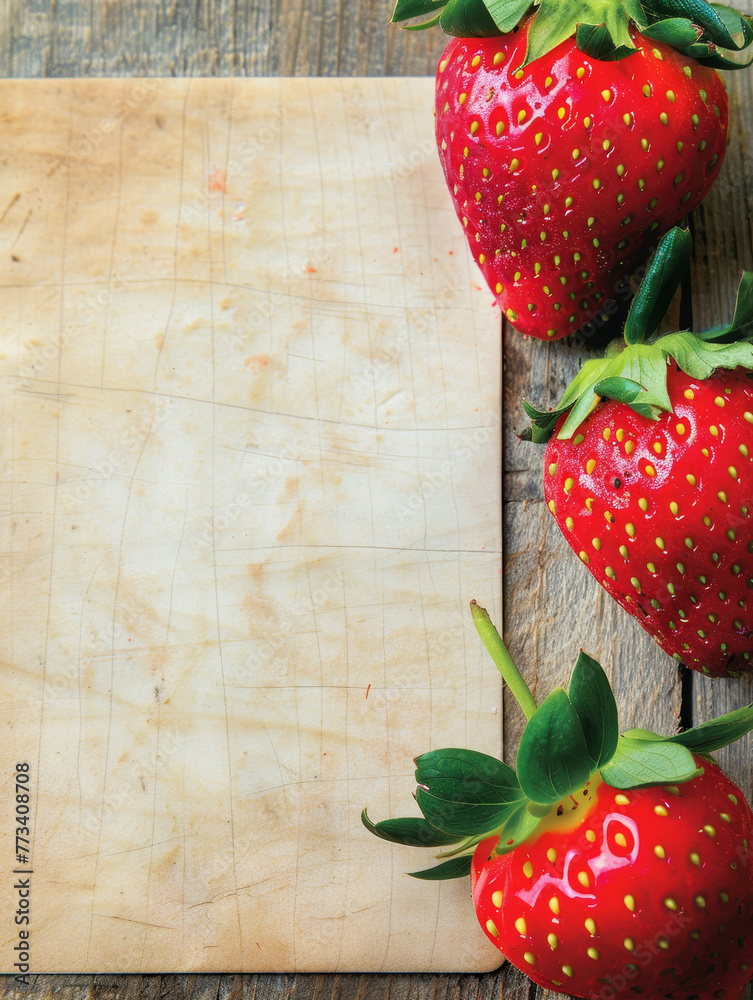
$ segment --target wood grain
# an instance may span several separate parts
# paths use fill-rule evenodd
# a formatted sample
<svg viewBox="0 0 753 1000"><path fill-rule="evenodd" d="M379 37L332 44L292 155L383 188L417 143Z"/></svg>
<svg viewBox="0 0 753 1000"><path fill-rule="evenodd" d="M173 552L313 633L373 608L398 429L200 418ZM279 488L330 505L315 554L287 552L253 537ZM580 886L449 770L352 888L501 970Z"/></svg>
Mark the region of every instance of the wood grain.
<svg viewBox="0 0 753 1000"><path fill-rule="evenodd" d="M190 3L177 0L107 0L93 4L72 0L9 0L0 7L0 75L17 77L138 76L397 76L432 75L444 43L440 32L406 33L386 25L393 5L390 0L196 0Z"/></svg>
<svg viewBox="0 0 753 1000"><path fill-rule="evenodd" d="M7 76L211 75L432 74L444 42L437 33L407 34L386 26L391 0L231 0L182 4L174 0L110 0L94 5L75 0L11 0L0 8L0 74ZM547 648L555 648L565 663L572 659L571 644L573 565L546 522L538 476L539 459L534 449L519 447L514 434L519 427L519 402L537 386L537 403L555 400L580 362L577 350L565 345L533 345L505 332L505 522L507 534L506 634L524 669L542 662ZM9 981L0 982L0 993L15 997L115 1000L140 996L152 998L292 998L295 993L309 1000L476 1000L547 1000L555 995L539 990L507 965L500 972L483 976L312 976L38 977L30 990L16 990ZM694 217L697 238L694 313L699 326L704 300L711 316L728 311L734 294L734 279L718 279L752 263L749 195L753 148L750 125L738 118L742 129L731 145L727 160L736 166ZM610 635L600 641L608 650L622 645L626 632L636 675L619 693L620 701L658 698L656 687L637 661L637 650L653 664L661 654L629 622L606 615ZM715 685L690 676L684 680L686 701L698 721L751 698L750 683ZM670 691L660 718L677 723L683 684L666 670L658 690ZM721 755L750 793L750 742ZM729 77L730 94L740 107L751 107L750 74ZM543 623L562 638L546 636L529 660L530 637ZM601 614L596 595L582 573L577 590ZM513 711L507 741L520 730ZM751 12L750 0L739 6Z"/></svg>

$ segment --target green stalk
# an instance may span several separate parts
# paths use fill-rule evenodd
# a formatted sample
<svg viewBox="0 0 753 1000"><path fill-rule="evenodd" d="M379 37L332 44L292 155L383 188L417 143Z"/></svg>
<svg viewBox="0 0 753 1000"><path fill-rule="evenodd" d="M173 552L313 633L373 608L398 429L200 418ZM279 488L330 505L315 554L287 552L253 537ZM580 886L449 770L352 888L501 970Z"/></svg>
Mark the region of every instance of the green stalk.
<svg viewBox="0 0 753 1000"><path fill-rule="evenodd" d="M475 626L485 646L527 719L531 718L537 709L537 705L529 688L509 654L503 641L485 609L479 606L476 601L471 600L471 610Z"/></svg>

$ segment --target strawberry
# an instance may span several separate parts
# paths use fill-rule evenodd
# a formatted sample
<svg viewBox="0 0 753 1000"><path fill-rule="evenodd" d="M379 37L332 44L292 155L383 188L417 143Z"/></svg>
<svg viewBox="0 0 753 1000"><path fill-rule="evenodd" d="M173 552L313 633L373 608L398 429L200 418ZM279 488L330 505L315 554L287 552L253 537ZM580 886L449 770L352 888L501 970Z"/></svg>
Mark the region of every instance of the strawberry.
<svg viewBox="0 0 753 1000"><path fill-rule="evenodd" d="M476 914L487 936L519 968L540 985L583 996L613 998L635 984L651 997L711 998L723 987L733 999L753 971L753 874L749 865L742 870L740 856L746 856L753 831L753 814L738 788L714 764L695 756L700 775L685 784L617 791L604 782L592 782L570 812L556 818L532 840L503 856L494 856L494 837L477 845L470 878Z"/></svg>
<svg viewBox="0 0 753 1000"><path fill-rule="evenodd" d="M629 299L628 277L647 258L657 239L701 202L718 174L724 156L728 117L727 97L715 67L733 65L718 54L719 45L733 49L751 42L753 32L745 19L733 13L724 18L706 2L666 0L660 3L544 0L501 4L492 0L450 0L433 20L453 35L440 60L436 80L436 138L444 174L473 255L504 314L517 330L535 337L557 339L585 328L603 325ZM444 6L434 0L399 0L393 20Z"/></svg>
<svg viewBox="0 0 753 1000"><path fill-rule="evenodd" d="M753 317L753 274L743 274L734 320L729 327L700 334L678 333L652 337L689 257L693 243L688 233L676 228L663 239L628 314L623 349L611 348L606 358L587 361L555 410L545 413L526 407L534 425L526 436L546 443L543 495L567 541L603 588L643 625L665 651L684 664L711 676L734 676L753 667L753 377L753 345L736 339L750 334Z"/></svg>
<svg viewBox="0 0 753 1000"><path fill-rule="evenodd" d="M448 846L437 867L413 873L416 878L437 879L470 875L473 903L482 930L507 958L538 985L584 998L613 998L624 992L654 1000L736 999L753 975L753 815L740 789L722 773L709 754L753 729L753 705L669 738L640 729L619 736L616 703L604 671L596 661L581 651L567 690L556 688L538 708L485 611L472 603L476 627L528 718L518 751L515 770L493 757L458 748L433 751L416 758L417 802L424 816L371 823L365 810L362 819L369 830L386 840L417 846Z"/></svg>

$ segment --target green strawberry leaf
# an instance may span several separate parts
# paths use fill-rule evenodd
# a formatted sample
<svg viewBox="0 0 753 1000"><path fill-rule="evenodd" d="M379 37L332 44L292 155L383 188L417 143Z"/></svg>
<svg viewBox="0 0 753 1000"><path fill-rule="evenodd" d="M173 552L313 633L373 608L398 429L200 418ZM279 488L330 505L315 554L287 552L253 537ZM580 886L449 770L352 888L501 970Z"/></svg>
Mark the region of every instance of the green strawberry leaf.
<svg viewBox="0 0 753 1000"><path fill-rule="evenodd" d="M585 372L589 386L572 407L558 434L559 439L569 439L576 433L580 425L602 396L607 397L610 386L616 388L619 395L630 389L630 383L640 386L642 390L639 397L630 402L633 409L655 418L660 410L670 410L671 406L666 386L666 354L650 345L634 344L617 353L600 360L594 359L583 365L579 376ZM575 386L578 375L571 385ZM594 382L594 372L597 378Z"/></svg>
<svg viewBox="0 0 753 1000"><path fill-rule="evenodd" d="M683 371L695 378L702 379L708 378L717 368L733 369L738 366L753 367L753 345L747 342L727 343L709 342L691 333L684 332L665 335L657 339L655 343L663 355L672 357ZM665 410L671 408L664 405Z"/></svg>
<svg viewBox="0 0 753 1000"><path fill-rule="evenodd" d="M360 816L364 825L371 833L387 841L407 846L426 847L434 848L457 843L459 837L448 835L433 827L423 819L415 817L389 819L375 823L371 821L365 808Z"/></svg>
<svg viewBox="0 0 753 1000"><path fill-rule="evenodd" d="M428 881L434 881L447 880L457 878L466 877L470 874L472 862L472 855L464 855L447 861L428 869L416 872L408 873L411 877Z"/></svg>
<svg viewBox="0 0 753 1000"><path fill-rule="evenodd" d="M680 745L697 754L708 754L732 743L753 730L753 703L669 738L667 742Z"/></svg>
<svg viewBox="0 0 753 1000"><path fill-rule="evenodd" d="M671 405L666 384L667 378L667 349L656 350L652 347L644 344L636 344L626 350L618 361L621 365L623 377L642 386L643 392L631 405L634 409L638 409L638 404L644 409L654 407L663 410L671 410Z"/></svg>
<svg viewBox="0 0 753 1000"><path fill-rule="evenodd" d="M559 0L397 0L390 23L409 21L430 15L425 21L403 25L405 30L420 31L438 24L448 35L485 37L508 33L517 27L528 13L532 13L525 65L545 55L563 41L574 36L576 44L585 54L606 61L624 58L637 51L630 35L631 22L649 37L665 41L692 58L723 69L731 69L750 64L731 59L721 50L726 49L737 53L753 42L753 29L747 16L725 5L707 3L703 0L580 0L577 4Z"/></svg>
<svg viewBox="0 0 753 1000"><path fill-rule="evenodd" d="M464 749L449 748L426 752L415 759L417 781L421 783L440 777L456 777L460 779L485 780L499 781L502 786L515 788L519 787L514 769L496 758L480 752Z"/></svg>
<svg viewBox="0 0 753 1000"><path fill-rule="evenodd" d="M753 335L753 272L743 270L737 292L735 309L732 321L728 326L715 328L696 335L703 340L712 340L717 343L743 339Z"/></svg>
<svg viewBox="0 0 753 1000"><path fill-rule="evenodd" d="M635 728L623 734L625 738L652 741L661 741L667 738L648 730L637 728Z"/></svg>
<svg viewBox="0 0 753 1000"><path fill-rule="evenodd" d="M677 289L691 256L693 244L690 232L675 226L664 237L650 260L641 284L630 306L624 329L624 337L627 344L638 344L643 342L657 330Z"/></svg>
<svg viewBox="0 0 753 1000"><path fill-rule="evenodd" d="M504 803L499 801L487 803L476 801L476 789L470 787L465 794L467 798L462 798L463 793L457 791L457 782L448 779L434 779L429 793L422 788L417 789L416 796L419 807L431 825L438 825L450 836L470 835L478 839L501 827L511 814L517 804L517 800Z"/></svg>
<svg viewBox="0 0 753 1000"><path fill-rule="evenodd" d="M555 410L543 411L537 409L525 400L522 405L527 416L531 420L531 424L520 432L519 439L525 441L530 441L537 444L545 443L551 438L558 420L564 411L559 407Z"/></svg>
<svg viewBox="0 0 753 1000"><path fill-rule="evenodd" d="M542 804L553 804L586 783L591 773L588 751L579 718L564 689L558 688L551 693L528 721L520 743L517 759L517 774L521 789L532 801Z"/></svg>
<svg viewBox="0 0 753 1000"><path fill-rule="evenodd" d="M643 30L642 34L646 37L663 42L679 49L683 49L690 45L696 44L702 34L702 29L694 25L685 18L668 18L656 22Z"/></svg>
<svg viewBox="0 0 753 1000"><path fill-rule="evenodd" d="M485 37L499 35L499 30L483 0L448 0L440 15L439 24L445 33L459 37Z"/></svg>
<svg viewBox="0 0 753 1000"><path fill-rule="evenodd" d="M595 394L595 389L613 370L616 374L620 368L609 356L606 358L593 358L585 362L570 384L556 407L547 411L538 410L524 399L523 406L526 413L532 420L532 425L521 433L521 439L541 443L548 441L560 416L571 410L567 423L575 429L599 401L599 396ZM562 427L559 437L570 437L574 433Z"/></svg>
<svg viewBox="0 0 753 1000"><path fill-rule="evenodd" d="M499 855L504 855L515 849L532 834L541 821L541 817L532 814L525 803L521 803L515 810L505 824L500 836L498 844L493 853Z"/></svg>
<svg viewBox="0 0 753 1000"><path fill-rule="evenodd" d="M576 28L571 17L562 17L563 11L556 6L541 6L530 24L527 45L527 49L523 65L525 66L545 55L571 36Z"/></svg>
<svg viewBox="0 0 753 1000"><path fill-rule="evenodd" d="M486 831L482 836L476 835L464 838L453 845L450 849L439 852L436 856L438 860L457 856L468 853L469 849L475 849L476 845L483 839L490 835Z"/></svg>
<svg viewBox="0 0 753 1000"><path fill-rule="evenodd" d="M618 712L616 702L607 675L599 663L581 651L572 674L568 692L570 701L578 717L593 770L598 770L613 757L617 747L619 732Z"/></svg>
<svg viewBox="0 0 753 1000"><path fill-rule="evenodd" d="M746 47L753 39L753 25L750 14L746 14L725 4L711 3L710 5L723 22L730 35L737 40L740 49Z"/></svg>
<svg viewBox="0 0 753 1000"><path fill-rule="evenodd" d="M447 0L397 0L390 23L394 23L419 17L429 14L435 15L439 8L443 7Z"/></svg>
<svg viewBox="0 0 753 1000"><path fill-rule="evenodd" d="M682 50L684 55L709 68L727 71L748 68L753 62L753 53L743 58L737 53L726 53L712 45L700 44L689 46Z"/></svg>
<svg viewBox="0 0 753 1000"><path fill-rule="evenodd" d="M703 0L648 0L644 0L643 6L648 10L660 16L683 17L703 28L705 36L716 45L729 49L738 50L745 45L746 31L741 25L742 17L738 14L736 19L730 17L731 9L708 3Z"/></svg>
<svg viewBox="0 0 753 1000"><path fill-rule="evenodd" d="M426 21L417 24L403 25L402 28L407 31L422 31L433 27L440 24L441 12L430 19Z"/></svg>
<svg viewBox="0 0 753 1000"><path fill-rule="evenodd" d="M733 38L740 36L740 48L746 47L753 39L753 27L750 16L726 5L713 3L712 8L724 23L728 31Z"/></svg>
<svg viewBox="0 0 753 1000"><path fill-rule="evenodd" d="M582 23L577 26L575 36L577 48L589 57L605 61L616 61L638 52L637 48L633 45L616 45L611 33L605 24L597 25Z"/></svg>
<svg viewBox="0 0 753 1000"><path fill-rule="evenodd" d="M753 332L753 272L743 270L737 292L735 309L731 325L724 330L725 336L733 335L750 336Z"/></svg>
<svg viewBox="0 0 753 1000"><path fill-rule="evenodd" d="M619 374L619 366L611 357L602 359L596 358L586 361L568 387L558 405L551 413L547 413L545 422L553 427L559 416L569 410L569 414L558 436L563 438L572 436L577 428L599 401L599 397L595 392L595 386L613 373Z"/></svg>
<svg viewBox="0 0 753 1000"><path fill-rule="evenodd" d="M506 33L511 31L517 26L533 4L533 0L485 0L486 7L501 32Z"/></svg>
<svg viewBox="0 0 753 1000"><path fill-rule="evenodd" d="M472 836L494 831L505 822L515 807L525 798L514 770L500 760L475 751L450 748L427 753L416 759L417 803L427 821L433 826L451 836Z"/></svg>
<svg viewBox="0 0 753 1000"><path fill-rule="evenodd" d="M646 19L640 3L635 0L584 0L577 4L557 2L541 2L537 12L530 25L527 49L524 66L545 55L562 42L575 35L576 45L588 55L605 60L616 60L637 52L629 31L631 17L638 23Z"/></svg>
<svg viewBox="0 0 753 1000"><path fill-rule="evenodd" d="M682 783L695 777L699 772L691 753L683 746L665 741L653 741L620 736L614 757L600 771L602 778L611 786L618 789L628 789L668 783Z"/></svg>
<svg viewBox="0 0 753 1000"><path fill-rule="evenodd" d="M602 380L594 386L594 393L603 398L609 398L622 403L633 403L644 390L640 384L622 376L612 376Z"/></svg>
<svg viewBox="0 0 753 1000"><path fill-rule="evenodd" d="M753 40L753 26L750 15L723 4L711 3L711 7L724 25L726 31L735 43L734 47L718 43L724 49L728 48L738 52L748 47Z"/></svg>

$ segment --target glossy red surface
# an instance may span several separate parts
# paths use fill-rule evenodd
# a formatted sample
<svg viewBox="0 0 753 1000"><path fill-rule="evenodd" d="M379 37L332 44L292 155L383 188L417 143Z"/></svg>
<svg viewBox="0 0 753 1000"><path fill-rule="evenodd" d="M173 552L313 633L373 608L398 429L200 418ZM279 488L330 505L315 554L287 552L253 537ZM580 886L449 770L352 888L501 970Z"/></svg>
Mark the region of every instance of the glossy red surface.
<svg viewBox="0 0 753 1000"><path fill-rule="evenodd" d="M537 337L557 339L593 321L598 325L627 299L620 281L646 259L659 237L700 203L716 177L724 155L727 124L727 98L718 74L689 60L670 47L635 36L640 51L620 61L606 62L585 57L570 39L522 71L527 31L525 26L505 36L482 39L451 39L440 62L436 82L436 136L445 176L473 254L501 308L519 331Z"/></svg>
<svg viewBox="0 0 753 1000"><path fill-rule="evenodd" d="M505 856L487 862L494 840L478 845L471 877L477 915L486 935L518 967L539 985L578 997L608 1000L621 995L680 1000L735 999L753 974L753 815L740 790L714 765L699 761L706 773L686 784L618 792L602 783L565 822L567 828L553 826Z"/></svg>
<svg viewBox="0 0 753 1000"><path fill-rule="evenodd" d="M668 391L675 413L664 412L656 421L643 417L628 406L611 401L600 404L582 424L574 438L565 442L553 437L545 448L544 495L565 538L601 585L655 637L664 650L692 668L717 676L751 669L753 653L753 389L753 373L720 371L704 382L693 379L672 367L668 374Z"/></svg>

